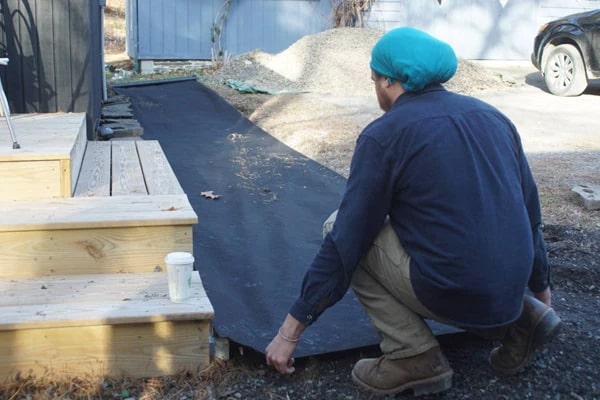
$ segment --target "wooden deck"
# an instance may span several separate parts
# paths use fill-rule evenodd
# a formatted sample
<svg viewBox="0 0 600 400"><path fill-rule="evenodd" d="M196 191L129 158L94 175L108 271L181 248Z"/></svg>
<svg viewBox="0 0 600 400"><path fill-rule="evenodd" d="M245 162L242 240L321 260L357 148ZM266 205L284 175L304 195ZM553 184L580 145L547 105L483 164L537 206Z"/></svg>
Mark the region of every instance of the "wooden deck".
<svg viewBox="0 0 600 400"><path fill-rule="evenodd" d="M86 135L85 114L80 113L30 114L13 116L12 120L21 149L12 149L12 144L5 119L0 117L0 200L16 200L67 197L71 197L81 167L86 145Z"/></svg>
<svg viewBox="0 0 600 400"><path fill-rule="evenodd" d="M20 372L37 374L50 371L55 377L69 377L85 374L140 377L174 374L182 370L195 372L209 364L209 333L214 312L197 272L193 278L194 296L188 303L176 304L169 301L164 255L172 251L193 252L192 227L199 221L157 141L130 141L88 142L81 127L83 114L53 114L15 118L15 127L22 149L14 150L6 145L0 152L0 263L0 377Z"/></svg>
<svg viewBox="0 0 600 400"><path fill-rule="evenodd" d="M185 195L158 196L79 197L64 199L49 199L0 203L0 246L3 250L0 256L0 278L47 275L71 275L75 274L133 272L152 272L156 266L164 266L164 256L171 251L193 252L192 226L197 222L197 218Z"/></svg>
<svg viewBox="0 0 600 400"><path fill-rule="evenodd" d="M19 369L41 374L48 368L55 375L92 372L100 375L125 373L129 376L170 375L181 369L197 372L198 368L208 364L208 345L209 325L206 321L212 319L213 311L197 272L192 277L193 296L187 303L174 303L169 300L165 273L151 273L140 274L103 274L81 275L68 279L61 277L39 277L0 281L0 290L5 298L0 306L0 312L3 317L0 323L0 375L7 376Z"/></svg>
<svg viewBox="0 0 600 400"><path fill-rule="evenodd" d="M174 174L162 150L158 141L131 140L130 141L89 142L87 146L86 155L75 191L74 196L123 196L146 195L165 195L184 194L183 190L176 179L173 179Z"/></svg>

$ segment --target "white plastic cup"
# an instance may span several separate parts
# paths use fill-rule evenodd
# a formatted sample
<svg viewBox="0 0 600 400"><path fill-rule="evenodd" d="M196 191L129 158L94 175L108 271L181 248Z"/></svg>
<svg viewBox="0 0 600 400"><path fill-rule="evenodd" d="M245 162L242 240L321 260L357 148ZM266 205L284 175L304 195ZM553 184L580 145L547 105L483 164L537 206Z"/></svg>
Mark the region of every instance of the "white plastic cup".
<svg viewBox="0 0 600 400"><path fill-rule="evenodd" d="M194 260L192 254L185 252L171 252L165 258L165 263L167 267L169 294L170 300L176 303L180 303L184 302L191 297L192 293L191 284Z"/></svg>

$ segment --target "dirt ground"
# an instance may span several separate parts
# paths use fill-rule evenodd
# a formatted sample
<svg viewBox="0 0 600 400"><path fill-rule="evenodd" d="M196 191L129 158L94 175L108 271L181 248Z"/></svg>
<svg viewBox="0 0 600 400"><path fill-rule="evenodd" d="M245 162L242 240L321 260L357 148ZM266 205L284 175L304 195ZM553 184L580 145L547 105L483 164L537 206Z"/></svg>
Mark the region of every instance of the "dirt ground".
<svg viewBox="0 0 600 400"><path fill-rule="evenodd" d="M554 307L563 320L563 329L557 338L536 355L530 368L516 377L502 377L494 374L487 364L488 353L494 344L467 334L440 336L441 344L455 373L452 389L440 395L421 397L427 399L600 399L600 211L587 211L578 204L570 189L574 183L583 182L600 185L600 147L596 146L599 129L593 118L587 121L576 145L569 140L554 142L539 134L534 128L554 115L542 114L543 106L523 103L514 105L517 110L527 105L534 109L528 120L535 135L523 140L528 146L547 145L554 151L530 151L528 155L540 191L545 224L544 228L554 285ZM229 361L215 361L203 374L140 380L127 379L77 378L69 382L35 381L20 376L0 384L0 399L178 399L234 400L239 399L333 399L359 400L376 398L358 389L351 381L350 372L354 363L362 357L379 355L378 347L373 347L298 359L296 373L288 377L281 376L265 366L263 355L232 343ZM345 176L355 140L364 125L380 114L374 96L366 94L348 96L337 93L243 94L223 85L222 76L215 80L205 76L201 81L209 86L245 115L278 139ZM498 93L514 93L514 100L522 93L544 92L539 77L529 69L481 68L465 64L470 74L463 75L453 88L495 102ZM600 100L600 92L593 88L582 98L593 106ZM398 399L412 398L411 393L394 397ZM554 131L564 131L556 121Z"/></svg>
<svg viewBox="0 0 600 400"><path fill-rule="evenodd" d="M535 112L524 120L516 116L515 124L524 128L524 143L530 143L530 162L540 190L545 224L544 228L554 283L554 306L564 321L562 333L536 357L531 368L519 376L508 378L497 376L487 366L487 356L492 344L466 334L441 337L441 343L455 372L454 386L448 393L425 398L438 399L522 399L600 399L600 259L600 211L589 211L582 208L570 189L575 182L600 183L600 143L597 136L598 123L588 121L580 129L589 140L580 140L577 147L567 138L559 149L555 142L548 144L552 151L542 149L543 140L533 128L541 124ZM314 93L272 96L258 95L242 95L215 84L212 88L273 136L342 174L346 173L355 138L366 123L380 114L374 97L348 97ZM244 357L235 352L227 367L235 366L235 372L227 373L223 384L214 388L214 393L227 393L224 398L339 399L368 399L373 397L357 390L348 377L353 364L364 355L378 355L378 348L372 348L299 360L298 372L290 377L280 377L264 367L262 355L246 351ZM480 66L493 73L502 74L507 83L501 88L480 88L470 93L496 104L496 96L503 92L507 103L521 109L533 99L519 97L531 93L538 99L558 100L544 91L542 78L527 65L510 66ZM578 109L598 106L599 94L595 85L581 98ZM550 132L563 121L549 121ZM559 110L564 107L565 101L556 105ZM574 115L566 116L566 120L578 118ZM411 398L407 395L396 398Z"/></svg>
<svg viewBox="0 0 600 400"><path fill-rule="evenodd" d="M600 140L597 123L592 117L600 99L597 87L593 86L577 101L558 99L545 92L541 75L526 64L504 65L474 65L466 63L458 80L447 85L452 89L476 96L504 108L520 129L540 191L545 223L544 232L553 273L555 308L564 321L562 333L536 357L531 368L519 376L508 378L495 375L487 366L487 356L493 344L466 334L453 335L439 338L455 372L454 387L442 395L425 397L432 399L600 399L600 225L600 211L587 211L580 206L570 189L576 183L600 184ZM208 79L204 81L241 112L276 138L343 175L347 175L348 167L355 139L366 123L380 115L374 96L346 96L334 93L301 93L277 95L243 94ZM363 356L378 355L377 347L298 360L297 372L289 377L282 377L265 367L262 355L243 349L243 355L233 345L231 360L216 368L222 381L212 382L211 391L213 398L236 399L371 399L371 395L359 391L352 383L349 376L354 363ZM575 132L568 131L567 122L581 137L574 143ZM531 107L530 113L517 113ZM396 398L411 398L409 394Z"/></svg>

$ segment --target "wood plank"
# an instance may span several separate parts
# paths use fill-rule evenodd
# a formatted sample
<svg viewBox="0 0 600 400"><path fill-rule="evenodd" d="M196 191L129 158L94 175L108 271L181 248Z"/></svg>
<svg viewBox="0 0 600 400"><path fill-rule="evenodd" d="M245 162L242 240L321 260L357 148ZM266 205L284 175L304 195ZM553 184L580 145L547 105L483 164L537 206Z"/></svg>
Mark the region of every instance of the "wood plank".
<svg viewBox="0 0 600 400"><path fill-rule="evenodd" d="M56 378L82 377L125 376L136 378L171 375L184 371L198 373L209 364L209 342L210 322L205 320L171 321L142 324L129 324L21 330L17 331L0 331L0 377L14 376L18 370L24 375L31 374Z"/></svg>
<svg viewBox="0 0 600 400"><path fill-rule="evenodd" d="M23 78L28 75L24 70L24 57L16 56L23 53L12 46L6 46L10 43L17 43L21 40L20 27L22 19L19 7L23 5L19 0L2 1L2 12L3 16L2 21L3 27L2 32L5 51L5 56L10 58L10 67L3 68L3 78L11 78L4 81L5 84L4 89L6 93L10 98L11 108L14 113L17 110L23 110L25 106L25 102L23 86ZM2 143L0 143L0 148L2 147ZM0 133L0 141L2 136Z"/></svg>
<svg viewBox="0 0 600 400"><path fill-rule="evenodd" d="M69 22L70 18L69 7L64 4L59 4L53 1L52 15L53 23L53 34L56 39L53 44L54 48L54 54L61 59L54 63L55 72L55 76L54 80L57 93L56 100L58 109L63 110L70 110L72 106L73 96L74 96L70 77L74 74L79 75L82 71L74 70L71 60L71 48L72 44L70 40L72 27ZM80 87L83 85L79 84L73 87Z"/></svg>
<svg viewBox="0 0 600 400"><path fill-rule="evenodd" d="M1 142L9 138L8 132L2 132L4 124L0 124L0 190L0 199L30 199L60 197L71 197L75 184L75 178L78 174L86 143L85 114L35 114L24 116L20 115L13 118L16 134L22 149L14 149L10 146ZM15 173L14 169L21 170L27 165L30 170ZM50 163L55 163L55 166L49 167Z"/></svg>
<svg viewBox="0 0 600 400"><path fill-rule="evenodd" d="M0 278L12 279L22 277L100 273L139 272L153 272L157 266L165 270L164 256L171 251L193 252L192 225L160 226L104 228L100 229L78 229L54 231L50 230L15 232L0 232Z"/></svg>
<svg viewBox="0 0 600 400"><path fill-rule="evenodd" d="M148 194L141 166L139 162L135 141L112 141L112 196L121 196L144 195Z"/></svg>
<svg viewBox="0 0 600 400"><path fill-rule="evenodd" d="M44 33L39 36L40 46L38 50L40 54L41 62L39 65L37 77L40 94L41 105L38 109L46 108L50 113L58 109L56 103L57 96L55 91L50 87L55 81L55 68L56 58L54 44L56 39L54 36L54 21L52 20L53 12L53 1L39 1L35 3L36 14L35 24L37 28L37 32ZM39 75L43 73L43 77Z"/></svg>
<svg viewBox="0 0 600 400"><path fill-rule="evenodd" d="M92 53L96 50L103 51L91 41L92 36L91 28L92 22L90 12L93 2L70 1L62 7L67 8L68 18L62 23L68 23L70 28L68 37L61 38L69 42L69 50L63 56L71 56L64 62L70 62L72 73L70 77L70 85L65 87L57 88L63 90L65 94L72 93L70 98L71 102L70 107L67 111L75 111L87 110L90 103L95 97L91 91L92 86L91 81L92 77L96 71L92 70L93 57Z"/></svg>
<svg viewBox="0 0 600 400"><path fill-rule="evenodd" d="M158 141L153 140L149 141L136 141L139 157L149 195L158 195L185 194L179 183Z"/></svg>
<svg viewBox="0 0 600 400"><path fill-rule="evenodd" d="M81 167L81 171L75 188L74 197L81 196L86 196L90 197L97 196L110 196L110 187L111 179L110 175L111 169L111 142L90 141L87 145L85 152L85 156Z"/></svg>
<svg viewBox="0 0 600 400"><path fill-rule="evenodd" d="M71 197L73 189L75 185L75 181L72 181L72 165L70 159L63 159L59 161L60 175L60 197Z"/></svg>
<svg viewBox="0 0 600 400"><path fill-rule="evenodd" d="M69 159L74 146L83 128L85 132L85 113L53 113L49 114L30 114L12 115L12 120L21 149L12 149L12 142L5 122L0 123L0 161L22 161L45 160L56 160Z"/></svg>
<svg viewBox="0 0 600 400"><path fill-rule="evenodd" d="M39 39L40 35L31 34L31 27L37 25L35 15L35 1L34 4L23 4L19 5L19 21L17 25L19 30L17 35L19 46L18 54L22 55L23 65L23 76L21 80L25 109L19 112L29 112L41 108L40 93L40 88L54 90L44 85L44 80L45 76L39 76L44 64L43 60L40 59L40 46Z"/></svg>
<svg viewBox="0 0 600 400"><path fill-rule="evenodd" d="M88 142L87 137L87 130L86 124L82 123L80 127L79 133L71 150L70 155L71 168L70 172L71 184L71 191L70 193L71 197L74 193L77 182L78 177L79 177Z"/></svg>
<svg viewBox="0 0 600 400"><path fill-rule="evenodd" d="M167 273L163 271L131 274L97 274L73 276L37 277L22 279L0 280L0 292L4 293L0 301L0 330L35 329L58 327L108 325L169 321L213 319L214 311L197 271L192 274L192 297L184 303L174 303L169 300Z"/></svg>
<svg viewBox="0 0 600 400"><path fill-rule="evenodd" d="M55 160L33 161L0 162L0 200L29 200L43 198L55 198L62 197L61 176L61 166L59 161Z"/></svg>
<svg viewBox="0 0 600 400"><path fill-rule="evenodd" d="M197 223L197 217L185 195L170 195L166 196L104 197L78 197L59 199L48 199L21 201L0 201L0 232L13 232L43 230L83 229L104 228L174 225L189 225Z"/></svg>

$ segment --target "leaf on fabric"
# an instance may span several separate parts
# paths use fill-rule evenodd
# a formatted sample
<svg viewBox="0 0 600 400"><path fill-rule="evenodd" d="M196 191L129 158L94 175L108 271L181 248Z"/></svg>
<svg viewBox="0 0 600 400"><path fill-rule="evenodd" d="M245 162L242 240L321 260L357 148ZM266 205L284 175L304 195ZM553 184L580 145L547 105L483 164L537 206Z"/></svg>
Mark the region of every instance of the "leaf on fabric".
<svg viewBox="0 0 600 400"><path fill-rule="evenodd" d="M201 196L210 199L215 200L220 198L220 195L216 194L212 191L203 191L202 193L201 191Z"/></svg>

